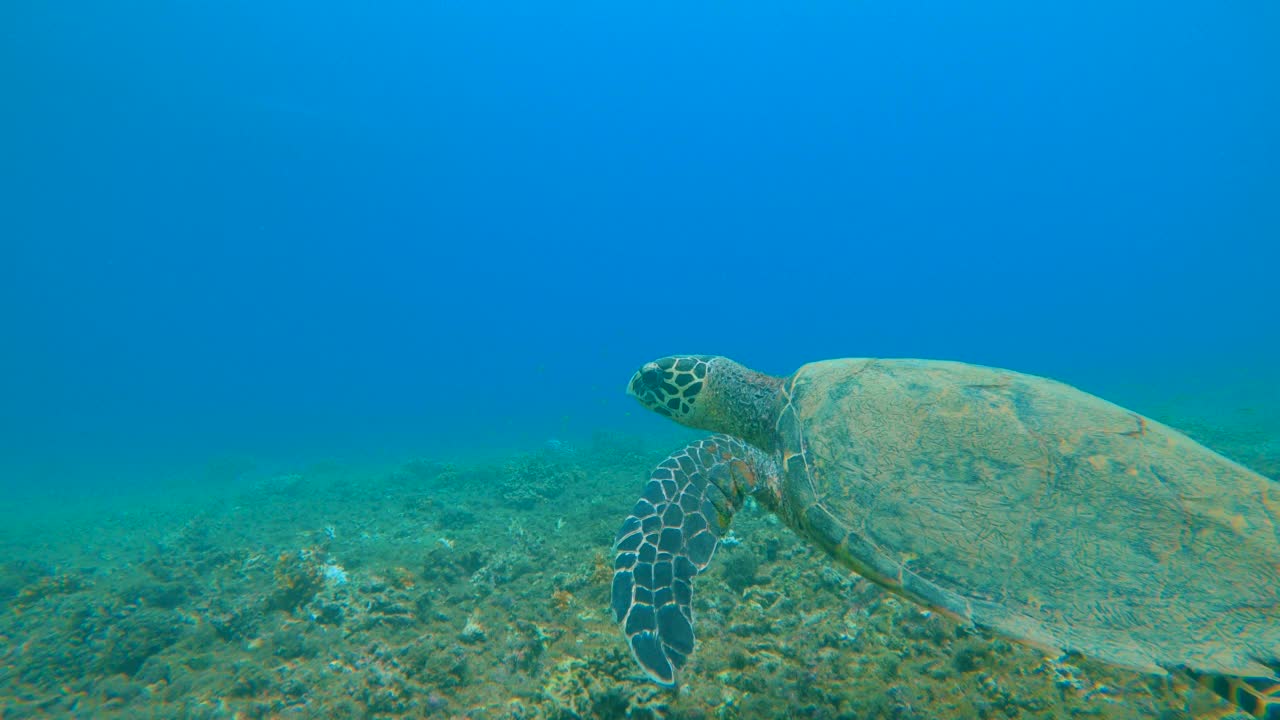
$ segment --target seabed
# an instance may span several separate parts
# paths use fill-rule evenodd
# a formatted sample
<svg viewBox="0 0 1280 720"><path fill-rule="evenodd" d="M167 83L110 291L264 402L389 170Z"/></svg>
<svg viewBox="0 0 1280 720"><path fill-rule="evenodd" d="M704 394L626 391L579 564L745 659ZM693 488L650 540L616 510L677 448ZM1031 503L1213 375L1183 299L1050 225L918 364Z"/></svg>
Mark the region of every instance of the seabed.
<svg viewBox="0 0 1280 720"><path fill-rule="evenodd" d="M1182 718L1230 715L1230 709L1205 691L1075 658L1050 659L1030 648L972 633L890 595L835 566L764 512L748 509L735 518L733 543L727 543L694 588L699 649L676 690L643 681L608 610L613 534L664 452L630 439L602 436L576 449L563 444L474 465L412 459L393 469L371 470L327 464L251 480L198 483L179 493L84 499L44 511L35 502L0 513L0 718L427 718L484 720L538 718L842 718ZM1271 477L1280 477L1280 446L1260 432L1243 438L1213 427L1182 424L1193 435Z"/></svg>

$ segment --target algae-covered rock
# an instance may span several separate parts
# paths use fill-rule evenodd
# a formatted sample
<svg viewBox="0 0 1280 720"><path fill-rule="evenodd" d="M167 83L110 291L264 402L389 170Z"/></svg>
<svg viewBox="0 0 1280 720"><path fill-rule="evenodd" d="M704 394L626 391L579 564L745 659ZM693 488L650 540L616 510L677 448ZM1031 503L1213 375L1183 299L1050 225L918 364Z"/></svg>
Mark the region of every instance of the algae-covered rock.
<svg viewBox="0 0 1280 720"><path fill-rule="evenodd" d="M587 659L569 658L560 661L549 671L538 701L538 717L560 720L584 720L590 718L631 718L642 720L672 717L670 703L673 698L671 691L648 683L638 685L619 683L615 673L620 672L617 662L621 658L613 653L607 652L602 654L594 654Z"/></svg>
<svg viewBox="0 0 1280 720"><path fill-rule="evenodd" d="M597 704L598 700L616 701L610 704L618 704L609 689L592 671L586 662L578 659L567 659L556 665L552 670L543 690L545 707L549 718L564 718L574 720L601 716ZM626 710L624 698L617 710Z"/></svg>
<svg viewBox="0 0 1280 720"><path fill-rule="evenodd" d="M274 681L270 673L255 662L247 661L241 661L234 664L232 668L233 675L229 690L232 696L242 698L253 697L265 692L272 687Z"/></svg>
<svg viewBox="0 0 1280 720"><path fill-rule="evenodd" d="M304 659L314 657L320 652L321 642L308 631L306 626L282 629L277 631L270 636L267 643L272 655L287 660Z"/></svg>
<svg viewBox="0 0 1280 720"><path fill-rule="evenodd" d="M545 451L540 453L525 455L505 465L504 476L499 492L504 502L508 505L519 508L525 508L561 495L568 486L582 482L586 473L563 454Z"/></svg>
<svg viewBox="0 0 1280 720"><path fill-rule="evenodd" d="M441 638L423 637L418 638L407 646L400 654L400 662L407 672L428 686L440 689L460 687L469 682L472 676L469 651L460 644Z"/></svg>
<svg viewBox="0 0 1280 720"><path fill-rule="evenodd" d="M51 568L38 563L23 559L12 559L0 562L0 603L6 602L14 598L23 588L36 584L43 578L55 574Z"/></svg>
<svg viewBox="0 0 1280 720"><path fill-rule="evenodd" d="M325 584L325 565L313 550L300 550L283 552L278 557L274 572L275 588L269 600L269 605L274 609L291 611L310 601Z"/></svg>
<svg viewBox="0 0 1280 720"><path fill-rule="evenodd" d="M458 639L463 643L472 645L484 642L487 638L487 632L477 616L473 614L467 617L464 626L458 635Z"/></svg>
<svg viewBox="0 0 1280 720"><path fill-rule="evenodd" d="M757 584L761 581L758 574L761 566L760 560L749 548L737 547L723 554L723 558L717 558L722 564L721 574L729 588L740 594L749 586Z"/></svg>
<svg viewBox="0 0 1280 720"><path fill-rule="evenodd" d="M492 549L480 548L458 548L439 543L424 552L425 556L419 574L422 580L431 585L445 585L466 580L489 563L494 553Z"/></svg>
<svg viewBox="0 0 1280 720"><path fill-rule="evenodd" d="M129 703L143 700L150 693L145 685L124 675L114 675L104 679L95 689L106 703Z"/></svg>
<svg viewBox="0 0 1280 720"><path fill-rule="evenodd" d="M43 577L21 588L13 599L12 604L19 608L34 604L46 598L79 592L88 588L90 584L82 575L74 573L62 573Z"/></svg>
<svg viewBox="0 0 1280 720"><path fill-rule="evenodd" d="M142 609L118 619L108 630L102 656L102 667L108 673L135 674L147 659L171 646L183 635L184 620L174 612L156 609Z"/></svg>
<svg viewBox="0 0 1280 720"><path fill-rule="evenodd" d="M128 602L134 602L151 607L166 609L172 609L182 604L187 598L188 594L187 587L184 583L174 582L158 582L142 581L129 586L119 593L120 598Z"/></svg>
<svg viewBox="0 0 1280 720"><path fill-rule="evenodd" d="M264 619L264 608L263 603L245 599L233 600L218 598L211 604L204 618L215 631L218 636L225 641L236 642L247 640L257 635L258 630Z"/></svg>

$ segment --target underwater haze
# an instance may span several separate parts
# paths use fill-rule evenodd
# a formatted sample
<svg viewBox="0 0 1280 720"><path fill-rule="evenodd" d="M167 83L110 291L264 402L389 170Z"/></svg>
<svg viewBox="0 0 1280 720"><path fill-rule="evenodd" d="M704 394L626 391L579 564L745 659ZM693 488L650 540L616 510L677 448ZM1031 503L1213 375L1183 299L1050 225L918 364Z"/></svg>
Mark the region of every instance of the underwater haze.
<svg viewBox="0 0 1280 720"><path fill-rule="evenodd" d="M620 712L752 718L811 704L810 717L908 717L886 669L867 670L871 691L846 677L809 679L880 697L879 706L853 706L831 693L771 694L765 687L793 656L752 639L821 634L745 620L715 639L736 682L707 665L693 694L674 701L636 677L629 657L574 655L583 647L626 653L607 613L609 570L596 567L654 463L691 435L626 397L626 381L643 362L674 353L720 354L777 376L826 357L905 357L959 360L1056 378L1159 419L1274 478L1280 465L1280 7L1272 3L758 2L168 2L59 4L12 0L0 12L0 329L0 492L9 497L0 602L13 606L0 691L14 717L128 716L129 707L180 717L314 713L316 717L615 717ZM1060 669L1028 675L1038 656L1024 649L954 647L935 642L957 675L929 680L947 688L984 657L1035 700L947 711L1045 717L1164 709L1170 700L1136 679L1130 691L1060 697ZM790 574L816 583L833 568L807 546L758 516L759 567L724 578L726 604L772 591ZM831 583L781 615L812 613L872 589ZM405 613L330 610L356 592ZM341 663L349 708L319 693ZM897 605L884 614L884 639L902 636ZM40 618L81 617L74 638ZM154 645L122 648L121 626ZM521 700L521 710L483 693L496 687ZM568 565L537 574L551 555ZM745 710L747 695L775 703ZM428 635L440 645L404 651Z"/></svg>
<svg viewBox="0 0 1280 720"><path fill-rule="evenodd" d="M852 356L940 357L1006 366L1096 386L1171 374L1174 393L1280 367L1276 269L1280 254L1280 88L1273 80L1280 15L1270 4L1204 5L945 3L668 4L606 7L580 3L231 3L68 7L11 4L4 51L10 112L3 119L4 351L2 355L4 464L32 467L173 460L229 449L260 454L418 447L492 447L614 427L643 432L662 425L648 416L634 421L622 388L637 363L673 352L720 353L780 374L818 358Z"/></svg>

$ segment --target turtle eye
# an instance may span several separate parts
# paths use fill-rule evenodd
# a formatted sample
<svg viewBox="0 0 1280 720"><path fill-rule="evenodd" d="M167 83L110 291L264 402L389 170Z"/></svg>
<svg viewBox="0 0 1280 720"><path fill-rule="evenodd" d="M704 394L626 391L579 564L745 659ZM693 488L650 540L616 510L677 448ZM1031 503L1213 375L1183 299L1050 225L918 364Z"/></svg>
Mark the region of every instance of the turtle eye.
<svg viewBox="0 0 1280 720"><path fill-rule="evenodd" d="M657 368L648 368L642 371L641 380L646 387L652 389L658 389L662 383L663 376Z"/></svg>

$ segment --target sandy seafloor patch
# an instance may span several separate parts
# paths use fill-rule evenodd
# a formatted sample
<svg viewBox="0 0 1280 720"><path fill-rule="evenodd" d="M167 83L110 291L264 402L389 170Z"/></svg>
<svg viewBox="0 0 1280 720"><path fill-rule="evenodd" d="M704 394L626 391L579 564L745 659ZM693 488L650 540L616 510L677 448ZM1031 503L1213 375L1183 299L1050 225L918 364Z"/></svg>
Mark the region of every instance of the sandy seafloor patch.
<svg viewBox="0 0 1280 720"><path fill-rule="evenodd" d="M848 574L760 511L744 511L735 521L736 546L724 547L694 589L699 649L677 692L643 682L608 611L612 535L662 454L625 439L602 438L577 449L560 447L472 466L411 459L392 471L318 465L238 484L188 487L180 494L84 498L9 504L0 532L0 713L2 718L592 718L1177 718L1227 709L1207 693L1082 660L1051 662L1032 649L967 633ZM1280 477L1280 432L1266 432L1248 414L1213 422L1160 416L1272 477Z"/></svg>

